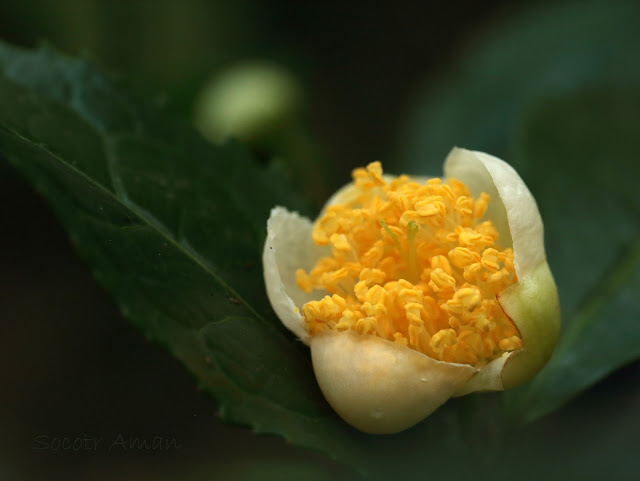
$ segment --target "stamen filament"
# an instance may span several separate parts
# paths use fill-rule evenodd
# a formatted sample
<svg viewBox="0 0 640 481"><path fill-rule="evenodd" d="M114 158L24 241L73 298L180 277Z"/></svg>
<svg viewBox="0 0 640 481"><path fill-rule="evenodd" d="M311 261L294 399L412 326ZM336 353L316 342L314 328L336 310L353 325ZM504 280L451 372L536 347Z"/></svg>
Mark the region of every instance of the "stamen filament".
<svg viewBox="0 0 640 481"><path fill-rule="evenodd" d="M407 261L408 265L409 276L408 280L413 283L417 283L420 277L420 268L417 257L415 238L419 228L415 221L410 221L407 226L408 257Z"/></svg>

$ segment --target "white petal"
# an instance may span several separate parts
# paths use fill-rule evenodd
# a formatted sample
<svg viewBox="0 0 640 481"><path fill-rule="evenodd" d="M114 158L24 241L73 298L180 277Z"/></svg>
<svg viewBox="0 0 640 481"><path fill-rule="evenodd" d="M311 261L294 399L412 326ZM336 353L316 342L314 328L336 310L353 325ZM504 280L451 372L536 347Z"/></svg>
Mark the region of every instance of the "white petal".
<svg viewBox="0 0 640 481"><path fill-rule="evenodd" d="M468 365L440 362L400 344L369 335L365 335L349 330L342 332L332 331L314 336L311 342L312 357L315 374L320 387L327 400L338 414L352 426L369 433L393 433L409 428L429 415L462 387L477 370Z"/></svg>
<svg viewBox="0 0 640 481"><path fill-rule="evenodd" d="M307 294L296 285L296 270L300 268L310 270L321 256L328 254L328 247L320 247L315 245L312 239L312 224L310 220L279 206L272 209L270 217L267 223L267 235L263 255L264 278L269 299L274 310L285 326L293 332L305 343L309 344L309 335L305 327L303 317L299 310L308 301L321 299L327 292L317 290Z"/></svg>
<svg viewBox="0 0 640 481"><path fill-rule="evenodd" d="M455 396L460 396L468 394L472 392L493 391L500 391L505 389L502 377L503 368L506 363L516 352L508 352L497 358L492 361L483 368L474 376L459 390L455 394Z"/></svg>
<svg viewBox="0 0 640 481"><path fill-rule="evenodd" d="M528 276L499 294L498 300L505 313L512 319L519 330L523 343L523 348L514 352L512 357L506 362L501 376L506 390L528 380L544 366L552 354L559 334L561 317L556 285L547 263L543 262L532 271Z"/></svg>
<svg viewBox="0 0 640 481"><path fill-rule="evenodd" d="M485 153L454 148L447 157L444 168L445 176L457 178L469 187L472 195L477 196L483 191L492 196L486 216L492 220L500 235L498 243L501 247L513 246L514 263L517 276L521 280L545 260L543 237L543 224L535 200L523 181L512 167L503 161Z"/></svg>

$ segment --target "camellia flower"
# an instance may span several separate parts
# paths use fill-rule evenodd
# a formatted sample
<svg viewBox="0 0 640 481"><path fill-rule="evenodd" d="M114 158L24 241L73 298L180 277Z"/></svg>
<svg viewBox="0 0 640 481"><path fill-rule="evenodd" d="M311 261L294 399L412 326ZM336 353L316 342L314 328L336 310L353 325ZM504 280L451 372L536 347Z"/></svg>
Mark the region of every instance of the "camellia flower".
<svg viewBox="0 0 640 481"><path fill-rule="evenodd" d="M405 430L426 417L451 397L473 392L508 389L531 378L548 361L558 336L560 315L556 288L545 257L542 220L533 197L514 169L499 159L483 153L454 148L444 163L444 179L383 176L379 161L353 171L353 181L331 197L315 223L279 206L271 210L263 259L266 287L271 304L285 326L310 346L315 376L328 402L345 421L364 432L389 433Z"/></svg>

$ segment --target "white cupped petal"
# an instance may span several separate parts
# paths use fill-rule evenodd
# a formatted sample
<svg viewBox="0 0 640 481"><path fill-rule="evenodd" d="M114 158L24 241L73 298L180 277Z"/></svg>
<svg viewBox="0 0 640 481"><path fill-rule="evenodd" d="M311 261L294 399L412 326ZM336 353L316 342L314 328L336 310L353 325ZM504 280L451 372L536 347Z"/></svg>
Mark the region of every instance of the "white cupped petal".
<svg viewBox="0 0 640 481"><path fill-rule="evenodd" d="M341 332L331 331L314 336L311 341L311 348L314 371L321 390L332 407L346 422L365 432L378 434L399 432L416 424L441 406L469 380L477 370L469 365L449 363L438 361L398 343L391 342L378 337L358 333L349 330Z"/></svg>
<svg viewBox="0 0 640 481"><path fill-rule="evenodd" d="M300 268L310 270L321 256L328 255L328 247L316 246L312 239L312 230L313 226L310 220L279 206L272 209L267 224L267 237L263 253L263 264L266 289L272 307L285 326L304 342L308 345L310 336L306 330L303 317L299 309L307 302L320 299L328 293L318 290L307 293L298 287L296 281L296 270Z"/></svg>
<svg viewBox="0 0 640 481"><path fill-rule="evenodd" d="M496 391L500 391L505 389L502 375L504 367L507 362L517 351L507 352L492 361L485 366L478 372L453 395L458 396L462 396L473 392Z"/></svg>
<svg viewBox="0 0 640 481"><path fill-rule="evenodd" d="M500 293L498 300L502 308L519 330L523 343L523 348L503 355L486 366L468 382L456 395L462 395L470 392L507 389L530 379L549 359L558 336L560 321L560 314L556 287L546 261L544 245L542 220L534 198L516 171L504 161L485 153L454 148L446 159L444 169L445 176L459 179L468 186L473 197L485 192L492 197L486 215L494 224L500 235L498 242L501 247L513 247L514 265L519 282Z"/></svg>
<svg viewBox="0 0 640 481"><path fill-rule="evenodd" d="M454 148L447 157L444 168L445 177L454 177L468 185L473 196L477 196L484 191L492 197L485 217L492 220L500 235L497 243L502 247L512 247L514 252L514 262L516 273L519 279L523 279L540 264L545 261L542 220L535 200L523 181L514 169L504 161L485 153L458 148Z"/></svg>
<svg viewBox="0 0 640 481"><path fill-rule="evenodd" d="M523 348L514 352L504 365L501 375L504 390L523 383L528 380L544 366L551 356L559 335L561 318L559 302L556 286L547 262L542 262L526 277L499 294L498 300L505 313L512 319L519 330L523 341Z"/></svg>

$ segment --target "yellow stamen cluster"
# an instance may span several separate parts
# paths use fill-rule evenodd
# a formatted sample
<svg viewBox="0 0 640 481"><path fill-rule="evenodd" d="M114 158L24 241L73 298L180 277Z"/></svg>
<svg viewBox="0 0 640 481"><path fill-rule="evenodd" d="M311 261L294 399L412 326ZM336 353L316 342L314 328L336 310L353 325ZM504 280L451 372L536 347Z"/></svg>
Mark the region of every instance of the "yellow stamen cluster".
<svg viewBox="0 0 640 481"><path fill-rule="evenodd" d="M523 347L519 332L502 310L496 299L497 294L517 281L511 249L499 250L496 245L498 234L491 221L482 221L490 197L484 193L474 200L465 184L455 179L442 180L434 177L422 185L403 176L385 182L380 163L375 161L366 167L354 170L352 175L358 194L345 203L329 206L315 224L312 236L317 245L331 245L331 256L321 258L310 272L299 269L296 274L298 286L307 292L321 288L331 294L318 301L307 302L302 310L310 335L329 329L340 331L350 329L404 344L435 359L481 367L504 352Z"/></svg>

